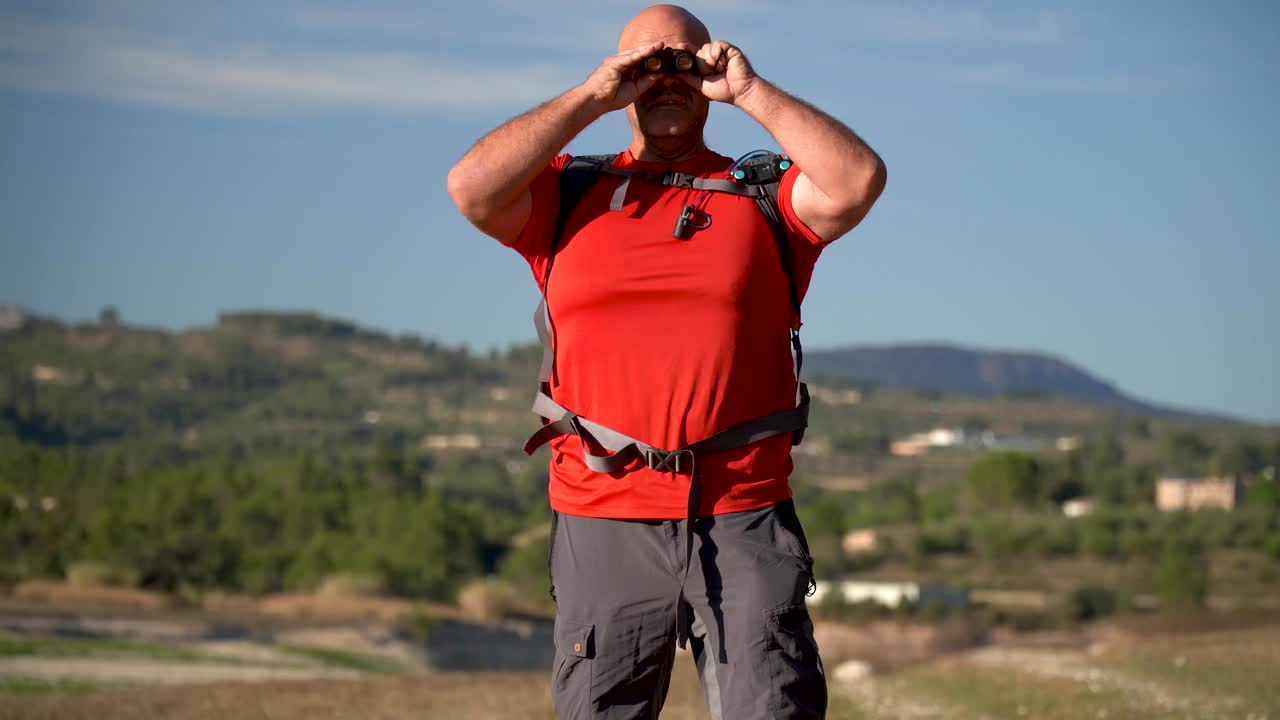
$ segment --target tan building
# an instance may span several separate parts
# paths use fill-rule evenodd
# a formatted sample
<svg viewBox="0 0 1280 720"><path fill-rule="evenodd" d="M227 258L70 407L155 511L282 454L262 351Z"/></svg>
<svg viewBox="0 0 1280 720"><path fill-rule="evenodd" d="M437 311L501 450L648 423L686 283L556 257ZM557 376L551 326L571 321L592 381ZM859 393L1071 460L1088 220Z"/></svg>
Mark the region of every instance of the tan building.
<svg viewBox="0 0 1280 720"><path fill-rule="evenodd" d="M1155 502L1158 509L1167 512L1187 510L1212 509L1233 510L1242 500L1242 485L1236 478L1216 477L1190 479L1186 478L1161 478L1157 481Z"/></svg>
<svg viewBox="0 0 1280 720"><path fill-rule="evenodd" d="M879 539L876 531L870 528L850 531L843 536L842 547L844 553L851 555L874 553L879 547Z"/></svg>

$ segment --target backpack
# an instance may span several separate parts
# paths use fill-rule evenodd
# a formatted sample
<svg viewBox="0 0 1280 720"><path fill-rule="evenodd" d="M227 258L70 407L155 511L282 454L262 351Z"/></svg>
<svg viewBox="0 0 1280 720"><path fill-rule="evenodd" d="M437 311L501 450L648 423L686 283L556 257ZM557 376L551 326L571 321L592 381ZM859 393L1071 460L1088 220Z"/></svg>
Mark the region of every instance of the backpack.
<svg viewBox="0 0 1280 720"><path fill-rule="evenodd" d="M525 442L524 451L529 455L556 437L574 435L582 442L583 462L595 472L614 473L638 460L652 470L689 474L690 484L684 539L685 573L689 568L693 545L693 524L701 492L697 461L698 456L741 447L778 434L790 433L792 446L800 444L807 426L810 398L806 385L799 380L803 356L799 337L800 304L791 264L789 246L777 203L777 190L783 173L792 165L786 156L755 152L734 163L727 179L704 179L680 173L641 173L611 167L613 156L587 156L571 158L559 177L560 205L541 287L542 299L535 314L535 325L544 350L533 411L542 418L542 427ZM790 334L795 360L797 394L795 407L742 423L677 449L658 448L592 421L557 403L551 396L551 380L554 369L553 325L549 326L546 293L556 252L573 209L589 189L605 174L623 177L610 202L610 210L621 210L628 182L634 177L668 186L752 196L768 223L788 285L793 312ZM685 226L700 227L697 204L685 206L672 233L682 238ZM684 648L685 605L678 605L677 643ZM551 543L555 541L557 513L552 512ZM554 601L555 585L549 589ZM549 575L551 550L548 555Z"/></svg>
<svg viewBox="0 0 1280 720"><path fill-rule="evenodd" d="M591 187L605 174L623 177L614 195L609 208L620 211L627 185L634 176L656 184L748 196L753 198L764 217L774 240L777 256L787 281L792 313L790 333L798 381L803 361L803 353L799 335L801 324L801 304L792 269L790 247L776 198L783 174L793 165L786 155L755 151L738 160L731 166L726 179L704 179L681 173L636 172L612 167L613 155L574 156L561 171L559 178L560 204L541 285L544 295L535 320L544 348L543 366L540 373L540 380L548 383L554 370L554 354L552 348L553 327L545 328L547 312L545 296L557 250L573 210ZM673 234L682 238L685 226L706 227L696 223L698 211L694 205L687 205L677 221ZM799 444L803 431L796 433L793 444Z"/></svg>

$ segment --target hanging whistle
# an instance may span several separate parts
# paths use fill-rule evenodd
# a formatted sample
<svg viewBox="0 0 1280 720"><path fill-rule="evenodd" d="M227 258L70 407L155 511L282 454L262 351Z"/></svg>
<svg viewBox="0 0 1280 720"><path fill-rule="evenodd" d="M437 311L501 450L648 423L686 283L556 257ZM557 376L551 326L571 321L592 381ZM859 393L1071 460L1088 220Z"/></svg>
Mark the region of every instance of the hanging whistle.
<svg viewBox="0 0 1280 720"><path fill-rule="evenodd" d="M691 228L695 230L701 230L710 227L711 223L711 216L708 214L697 209L692 205L685 205L675 224L673 232L673 237L680 239L686 239L684 235L686 228Z"/></svg>

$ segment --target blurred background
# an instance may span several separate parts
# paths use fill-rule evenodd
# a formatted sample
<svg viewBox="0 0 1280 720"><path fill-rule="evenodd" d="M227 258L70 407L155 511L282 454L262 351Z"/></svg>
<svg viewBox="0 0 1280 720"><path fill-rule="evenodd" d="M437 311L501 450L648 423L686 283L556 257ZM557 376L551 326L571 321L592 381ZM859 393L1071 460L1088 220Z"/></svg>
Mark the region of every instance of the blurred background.
<svg viewBox="0 0 1280 720"><path fill-rule="evenodd" d="M547 594L547 455L522 455L539 355L529 321L538 294L524 261L464 223L444 192L447 169L485 131L580 82L614 49L618 30L643 4L614 2L304 3L7 0L0 15L0 717L353 717L550 718L551 601ZM1280 714L1280 488L1280 331L1274 196L1280 185L1280 13L1269 3L796 2L688 2L716 36L740 45L761 75L850 124L886 159L890 185L864 224L823 252L805 303L806 376L814 395L813 419L791 480L820 580L810 603L832 688L832 718L1258 718ZM707 144L734 157L777 144L740 112L713 108ZM614 113L586 130L569 153L619 152L630 140L624 116ZM665 717L705 717L691 667L682 656Z"/></svg>

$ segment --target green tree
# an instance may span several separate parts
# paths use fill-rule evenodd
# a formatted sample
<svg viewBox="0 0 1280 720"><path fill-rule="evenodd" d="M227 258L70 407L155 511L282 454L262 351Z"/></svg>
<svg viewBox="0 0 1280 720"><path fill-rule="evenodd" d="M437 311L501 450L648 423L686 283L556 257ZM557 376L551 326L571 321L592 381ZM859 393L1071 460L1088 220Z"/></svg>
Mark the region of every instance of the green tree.
<svg viewBox="0 0 1280 720"><path fill-rule="evenodd" d="M1207 442L1196 432L1189 430L1180 430L1165 435L1160 444L1161 462L1166 473L1185 475L1201 475L1206 469L1211 449Z"/></svg>
<svg viewBox="0 0 1280 720"><path fill-rule="evenodd" d="M1103 503L1119 506L1149 505L1153 503L1154 484L1150 475L1140 468L1130 465L1109 466L1088 477L1087 486L1091 494Z"/></svg>
<svg viewBox="0 0 1280 720"><path fill-rule="evenodd" d="M1244 488L1245 504L1249 507L1264 511L1269 510L1280 510L1280 481L1263 477L1257 477L1247 483Z"/></svg>
<svg viewBox="0 0 1280 720"><path fill-rule="evenodd" d="M547 539L543 538L512 549L501 560L499 568L499 576L510 583L527 599L539 602L549 598L548 592L550 586L548 562L549 545Z"/></svg>
<svg viewBox="0 0 1280 720"><path fill-rule="evenodd" d="M1210 462L1210 467L1213 474L1223 476L1250 476L1260 472L1266 467L1266 460L1265 453L1262 447L1254 443L1240 439L1236 439L1218 449L1214 453Z"/></svg>
<svg viewBox="0 0 1280 720"><path fill-rule="evenodd" d="M1037 462L1026 454L1014 451L1001 451L987 454L973 465L968 475L968 486L973 498L985 506L1005 507L1032 503L1039 495L1040 468Z"/></svg>
<svg viewBox="0 0 1280 720"><path fill-rule="evenodd" d="M1191 544L1179 539L1170 539L1165 545L1155 572L1155 581L1157 594L1160 599L1162 609L1171 610L1191 609L1204 607L1208 593L1208 573L1204 559Z"/></svg>

